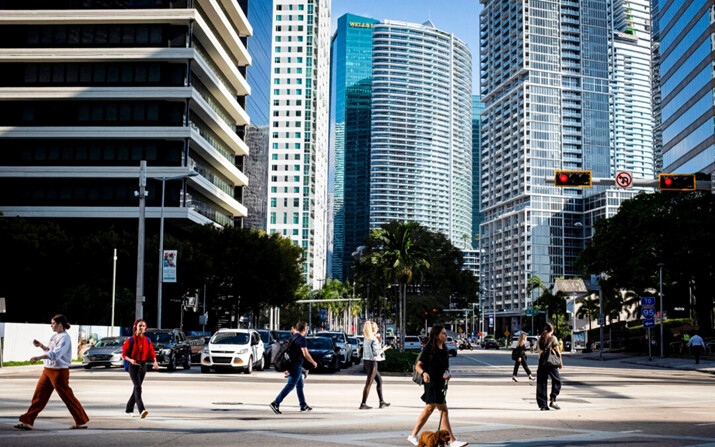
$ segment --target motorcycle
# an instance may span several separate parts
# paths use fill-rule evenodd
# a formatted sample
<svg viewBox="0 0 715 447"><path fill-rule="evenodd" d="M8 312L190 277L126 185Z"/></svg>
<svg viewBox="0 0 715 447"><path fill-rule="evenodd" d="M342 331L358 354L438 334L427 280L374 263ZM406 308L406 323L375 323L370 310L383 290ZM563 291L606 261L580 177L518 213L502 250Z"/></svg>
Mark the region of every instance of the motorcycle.
<svg viewBox="0 0 715 447"><path fill-rule="evenodd" d="M458 349L461 350L471 350L474 348L473 347L469 342L468 340L463 340L465 339L461 340L458 346Z"/></svg>

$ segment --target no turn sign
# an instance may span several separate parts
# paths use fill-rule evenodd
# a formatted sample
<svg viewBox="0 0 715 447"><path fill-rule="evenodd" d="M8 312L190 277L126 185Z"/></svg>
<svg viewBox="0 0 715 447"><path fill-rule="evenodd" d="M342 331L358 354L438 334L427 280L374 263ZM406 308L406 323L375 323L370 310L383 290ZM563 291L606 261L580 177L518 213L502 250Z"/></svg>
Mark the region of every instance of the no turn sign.
<svg viewBox="0 0 715 447"><path fill-rule="evenodd" d="M631 186L633 181L632 176L629 172L621 171L623 172L618 172L615 179L616 181L616 185L623 188L627 188Z"/></svg>

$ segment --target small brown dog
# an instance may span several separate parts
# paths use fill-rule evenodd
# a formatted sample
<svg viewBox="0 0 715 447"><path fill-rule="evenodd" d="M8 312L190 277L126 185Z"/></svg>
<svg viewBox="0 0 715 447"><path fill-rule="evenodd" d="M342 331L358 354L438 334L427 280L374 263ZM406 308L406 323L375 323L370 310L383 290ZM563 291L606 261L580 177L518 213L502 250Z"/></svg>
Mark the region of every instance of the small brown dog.
<svg viewBox="0 0 715 447"><path fill-rule="evenodd" d="M445 430L438 430L437 432L423 431L420 435L418 441L418 447L443 447L449 445L450 437L449 432Z"/></svg>

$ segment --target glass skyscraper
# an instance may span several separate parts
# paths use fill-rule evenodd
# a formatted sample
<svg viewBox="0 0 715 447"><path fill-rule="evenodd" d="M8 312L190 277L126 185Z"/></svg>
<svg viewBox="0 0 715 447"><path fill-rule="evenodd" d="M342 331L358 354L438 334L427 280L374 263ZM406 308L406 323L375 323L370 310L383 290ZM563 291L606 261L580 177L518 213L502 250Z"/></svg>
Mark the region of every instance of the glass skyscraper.
<svg viewBox="0 0 715 447"><path fill-rule="evenodd" d="M480 197L480 172L481 146L480 142L481 134L480 128L481 124L481 114L484 109L484 103L482 103L478 95L472 96L472 228L470 245L474 247L478 247L478 237L480 233L480 225L483 219L480 210L479 195Z"/></svg>
<svg viewBox="0 0 715 447"><path fill-rule="evenodd" d="M330 0L273 0L273 31L269 146L268 209L267 230L271 233L280 233L304 249L303 270L307 285L318 288L326 273L327 236L326 231L327 205L329 96Z"/></svg>
<svg viewBox="0 0 715 447"><path fill-rule="evenodd" d="M374 228L393 220L418 222L430 230L443 233L456 246L464 246L464 236L470 237L472 230L472 136L471 53L465 44L454 35L437 29L430 21L422 25L386 20L374 25L372 58L373 64L370 170L370 227Z"/></svg>
<svg viewBox="0 0 715 447"><path fill-rule="evenodd" d="M331 109L330 113L332 166L334 170L333 205L333 242L332 277L341 280L348 279L353 261L352 254L364 241L369 232L370 146L372 91L372 44L373 26L380 21L350 14L338 18L337 29L332 39L331 58Z"/></svg>
<svg viewBox="0 0 715 447"><path fill-rule="evenodd" d="M699 172L712 173L715 169L715 108L713 104L713 66L711 54L713 50L713 3L707 0L675 1L660 1L657 24L660 35L659 55L660 59L661 118L663 171L668 172L693 173Z"/></svg>

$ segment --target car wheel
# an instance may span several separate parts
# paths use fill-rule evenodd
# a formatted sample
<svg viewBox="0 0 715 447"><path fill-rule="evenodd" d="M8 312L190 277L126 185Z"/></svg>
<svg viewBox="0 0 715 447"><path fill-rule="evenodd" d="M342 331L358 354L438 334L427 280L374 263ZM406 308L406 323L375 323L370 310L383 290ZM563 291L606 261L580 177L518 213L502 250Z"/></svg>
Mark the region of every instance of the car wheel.
<svg viewBox="0 0 715 447"><path fill-rule="evenodd" d="M191 367L191 358L189 355L186 360L183 365L183 366L185 370L189 370Z"/></svg>
<svg viewBox="0 0 715 447"><path fill-rule="evenodd" d="M105 368L111 368L111 365L105 365Z"/></svg>
<svg viewBox="0 0 715 447"><path fill-rule="evenodd" d="M177 362L176 355L172 355L169 364L167 368L170 371L175 371L177 367Z"/></svg>
<svg viewBox="0 0 715 447"><path fill-rule="evenodd" d="M247 374L251 374L253 370L253 358L251 357L249 357L248 363L246 368L244 369L244 373Z"/></svg>
<svg viewBox="0 0 715 447"><path fill-rule="evenodd" d="M211 372L211 368L207 366L203 366L202 364L201 368L201 372L205 374Z"/></svg>
<svg viewBox="0 0 715 447"><path fill-rule="evenodd" d="M91 369L91 366L89 365L83 365L84 369Z"/></svg>
<svg viewBox="0 0 715 447"><path fill-rule="evenodd" d="M265 367L265 359L266 358L262 357L256 366L256 370L259 371L263 371Z"/></svg>

